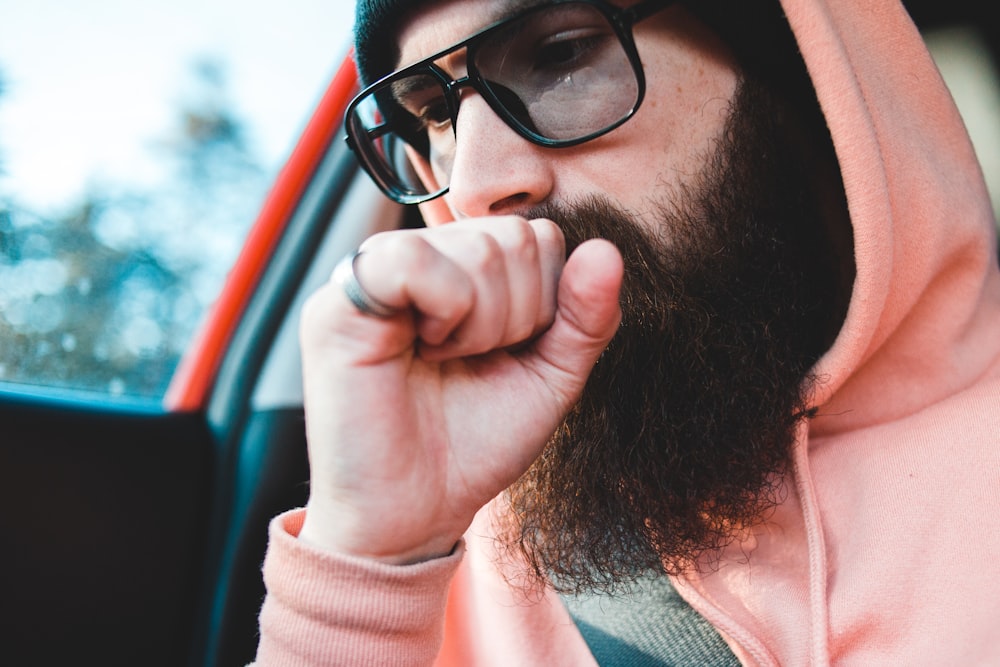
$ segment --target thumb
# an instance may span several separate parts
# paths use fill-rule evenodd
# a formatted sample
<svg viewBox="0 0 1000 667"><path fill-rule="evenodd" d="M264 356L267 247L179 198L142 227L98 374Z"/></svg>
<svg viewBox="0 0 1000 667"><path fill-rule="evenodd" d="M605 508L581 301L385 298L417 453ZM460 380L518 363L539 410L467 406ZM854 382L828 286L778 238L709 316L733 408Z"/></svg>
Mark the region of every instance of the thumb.
<svg viewBox="0 0 1000 667"><path fill-rule="evenodd" d="M569 257L563 269L558 288L556 317L553 324L534 346L535 357L545 367L537 369L545 375L546 382L552 390L559 392L567 408L578 398L594 364L616 332L621 318L619 297L623 276L623 261L617 248L607 240L593 239L582 243Z"/></svg>

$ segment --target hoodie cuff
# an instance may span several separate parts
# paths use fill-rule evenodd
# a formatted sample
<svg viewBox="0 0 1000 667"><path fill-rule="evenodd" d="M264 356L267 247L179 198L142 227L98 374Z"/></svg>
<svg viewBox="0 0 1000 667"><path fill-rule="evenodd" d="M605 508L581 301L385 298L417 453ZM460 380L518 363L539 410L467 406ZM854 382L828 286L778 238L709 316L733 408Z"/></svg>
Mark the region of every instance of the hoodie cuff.
<svg viewBox="0 0 1000 667"><path fill-rule="evenodd" d="M448 588L464 553L464 542L460 542L449 556L412 565L390 565L368 559L322 551L297 539L305 517L305 509L297 509L275 517L270 524L268 549L263 568L267 594L260 615L260 640L255 664L260 666L367 665L427 665L432 663L441 645Z"/></svg>

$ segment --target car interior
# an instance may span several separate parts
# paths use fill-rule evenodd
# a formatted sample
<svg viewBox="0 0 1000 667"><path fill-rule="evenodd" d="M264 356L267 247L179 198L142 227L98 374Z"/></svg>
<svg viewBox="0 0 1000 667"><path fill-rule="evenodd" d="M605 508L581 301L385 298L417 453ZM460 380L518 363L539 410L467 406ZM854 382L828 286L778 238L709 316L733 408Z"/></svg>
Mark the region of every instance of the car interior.
<svg viewBox="0 0 1000 667"><path fill-rule="evenodd" d="M422 224L417 209L391 204L360 170L342 138L340 115L356 86L349 56L336 76L262 210L216 309L182 361L164 401L104 399L76 392L0 384L0 502L5 509L0 515L0 632L4 664L24 666L76 664L214 667L239 667L252 661L257 643L257 615L265 593L260 571L271 517L305 503L309 489L297 327L302 301L329 277L337 261L375 231ZM972 131L994 198L1000 193L1000 26L985 3L961 0L945 3L911 0L905 4L934 47Z"/></svg>

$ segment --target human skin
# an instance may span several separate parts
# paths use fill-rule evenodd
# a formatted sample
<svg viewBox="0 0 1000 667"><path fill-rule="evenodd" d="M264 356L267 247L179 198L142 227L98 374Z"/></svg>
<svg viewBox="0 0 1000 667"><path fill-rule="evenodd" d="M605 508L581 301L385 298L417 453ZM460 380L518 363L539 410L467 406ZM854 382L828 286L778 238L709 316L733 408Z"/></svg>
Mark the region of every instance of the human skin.
<svg viewBox="0 0 1000 667"><path fill-rule="evenodd" d="M367 241L355 266L359 281L376 300L405 310L390 319L377 319L358 312L335 283L324 286L306 303L301 322L307 431L312 479L308 511L299 537L323 549L394 563L413 563L450 553L476 513L527 469L580 394L592 366L617 329L622 268L620 254L608 241L584 242L566 259L561 230L549 220L528 220L518 214L546 202L569 202L602 193L647 225L654 224L656 208L698 173L723 125L738 76L724 48L680 8L672 8L636 25L635 34L647 79L647 99L634 118L605 136L573 148L554 150L534 146L510 130L474 91L464 90L457 125L457 150L449 191L442 203L457 222L376 235ZM404 26L400 36L401 65L425 58L495 20L511 2L502 0L455 0L433 4ZM460 53L440 64L455 77L464 73ZM669 243L670 230L658 230Z"/></svg>

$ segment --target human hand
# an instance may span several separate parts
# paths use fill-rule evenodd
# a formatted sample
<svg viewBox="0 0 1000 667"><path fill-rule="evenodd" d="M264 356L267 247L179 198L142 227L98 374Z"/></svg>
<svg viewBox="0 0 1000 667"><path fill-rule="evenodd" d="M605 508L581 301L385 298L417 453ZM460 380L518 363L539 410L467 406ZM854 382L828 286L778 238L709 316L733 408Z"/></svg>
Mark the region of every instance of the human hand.
<svg viewBox="0 0 1000 667"><path fill-rule="evenodd" d="M620 316L618 297L622 276L621 255L608 241L594 240L582 244L566 259L562 233L553 222L509 217L461 221L429 229L392 231L369 238L354 270L366 294L400 312L382 319L360 313L335 282L322 287L306 304L301 322L307 431L312 479L308 511L299 537L324 548L394 563L417 562L449 553L470 524L475 513L528 468L580 394L591 369L616 330Z"/></svg>

